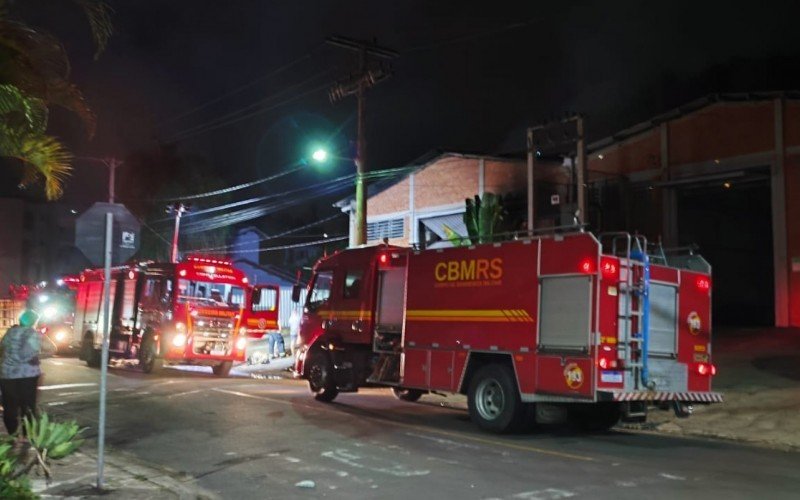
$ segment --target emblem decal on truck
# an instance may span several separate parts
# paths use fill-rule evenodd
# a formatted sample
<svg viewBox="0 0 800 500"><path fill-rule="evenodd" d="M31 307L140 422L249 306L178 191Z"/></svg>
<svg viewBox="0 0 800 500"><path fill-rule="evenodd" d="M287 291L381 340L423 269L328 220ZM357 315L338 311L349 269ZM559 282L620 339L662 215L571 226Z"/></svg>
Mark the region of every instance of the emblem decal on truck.
<svg viewBox="0 0 800 500"><path fill-rule="evenodd" d="M563 374L565 378L566 385L571 389L576 390L580 388L583 384L584 380L583 372L579 365L575 362L571 362L566 365L564 369Z"/></svg>
<svg viewBox="0 0 800 500"><path fill-rule="evenodd" d="M687 323L689 331L692 335L697 335L701 332L702 324L701 319L699 315L695 310L689 313L687 320Z"/></svg>

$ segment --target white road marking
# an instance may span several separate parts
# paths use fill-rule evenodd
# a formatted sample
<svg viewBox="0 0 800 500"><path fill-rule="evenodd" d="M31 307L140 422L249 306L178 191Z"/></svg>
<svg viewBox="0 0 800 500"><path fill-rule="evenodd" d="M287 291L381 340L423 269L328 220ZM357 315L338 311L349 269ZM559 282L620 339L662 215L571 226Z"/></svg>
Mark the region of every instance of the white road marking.
<svg viewBox="0 0 800 500"><path fill-rule="evenodd" d="M85 392L77 391L73 392L69 392L59 393L56 395L60 397L66 396L79 395L87 394Z"/></svg>
<svg viewBox="0 0 800 500"><path fill-rule="evenodd" d="M67 404L68 403L63 401L60 401L56 402L51 402L47 403L47 406L58 406Z"/></svg>
<svg viewBox="0 0 800 500"><path fill-rule="evenodd" d="M198 393L204 391L201 389L195 389L197 390L192 390L174 394L170 395L167 396L167 399Z"/></svg>
<svg viewBox="0 0 800 500"><path fill-rule="evenodd" d="M297 463L301 462L301 460L297 458L293 457L287 457L289 456L283 458L287 461L291 463Z"/></svg>
<svg viewBox="0 0 800 500"><path fill-rule="evenodd" d="M49 390L55 390L71 388L78 387L90 387L97 386L97 383L73 383L71 384L64 384L52 385L40 386L39 389L44 391Z"/></svg>
<svg viewBox="0 0 800 500"><path fill-rule="evenodd" d="M573 497L577 494L570 491L551 488L546 489L526 492L519 493L514 495L513 498L516 498L528 500L556 500Z"/></svg>
<svg viewBox="0 0 800 500"><path fill-rule="evenodd" d="M664 473L660 473L659 475L664 478L672 480L681 481L685 481L686 479L685 477Z"/></svg>
<svg viewBox="0 0 800 500"><path fill-rule="evenodd" d="M136 390L133 388L115 388L117 389L113 389L112 392L128 392Z"/></svg>
<svg viewBox="0 0 800 500"><path fill-rule="evenodd" d="M369 470L374 472L378 472L398 477L413 477L431 474L429 470L412 470L407 468L403 465L398 463L387 467L369 467L359 462L363 457L354 454L345 449L336 449L338 450L322 452L321 456L335 460L353 467ZM375 461L373 459L369 459L370 463Z"/></svg>
<svg viewBox="0 0 800 500"><path fill-rule="evenodd" d="M631 481L616 481L616 485L620 487L636 487L636 483Z"/></svg>
<svg viewBox="0 0 800 500"><path fill-rule="evenodd" d="M406 432L405 434L409 436L432 441L436 443L453 447L466 448L476 450L481 448L480 447L464 443L460 443L452 440L434 437L416 433Z"/></svg>

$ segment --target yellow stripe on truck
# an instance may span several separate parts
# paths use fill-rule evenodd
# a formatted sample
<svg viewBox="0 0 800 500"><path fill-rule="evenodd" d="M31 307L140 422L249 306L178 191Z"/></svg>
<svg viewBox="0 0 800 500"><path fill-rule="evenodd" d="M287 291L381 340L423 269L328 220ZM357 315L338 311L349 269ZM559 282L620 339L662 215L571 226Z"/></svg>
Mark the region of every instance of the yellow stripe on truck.
<svg viewBox="0 0 800 500"><path fill-rule="evenodd" d="M526 311L522 310L407 310L406 315L408 321L456 321L479 322L521 322L532 323L534 320Z"/></svg>

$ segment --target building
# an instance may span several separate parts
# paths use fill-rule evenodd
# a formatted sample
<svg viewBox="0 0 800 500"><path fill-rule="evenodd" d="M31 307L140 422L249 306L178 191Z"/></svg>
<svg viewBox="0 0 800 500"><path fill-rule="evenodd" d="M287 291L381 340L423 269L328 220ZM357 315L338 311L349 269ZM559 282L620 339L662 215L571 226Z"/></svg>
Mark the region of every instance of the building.
<svg viewBox="0 0 800 500"><path fill-rule="evenodd" d="M404 175L369 186L367 202L367 244L374 244L387 239L391 244L433 247L449 246L448 233L453 232L462 237L468 236L463 219L466 199L489 193L506 196L505 206L516 213L525 213L527 182L527 164L524 157L501 157L470 153L433 151L403 169ZM567 195L568 178L561 161L540 161L536 179L546 205L541 203L539 226L558 225L563 206L548 208L552 194ZM354 242L355 215L353 198L348 198L335 204L350 215L350 244ZM525 220L512 224L512 229L525 230Z"/></svg>
<svg viewBox="0 0 800 500"><path fill-rule="evenodd" d="M76 215L61 203L31 201L23 198L0 198L0 219L3 223L0 227L0 295L5 293L10 284L33 283L54 279L63 274L76 271L87 266L88 262L74 245Z"/></svg>
<svg viewBox="0 0 800 500"><path fill-rule="evenodd" d="M705 97L589 145L590 209L591 226L602 230L623 229L642 232L652 241L663 240L665 247L695 245L713 267L714 313L718 323L788 326L800 326L800 92L721 94Z"/></svg>

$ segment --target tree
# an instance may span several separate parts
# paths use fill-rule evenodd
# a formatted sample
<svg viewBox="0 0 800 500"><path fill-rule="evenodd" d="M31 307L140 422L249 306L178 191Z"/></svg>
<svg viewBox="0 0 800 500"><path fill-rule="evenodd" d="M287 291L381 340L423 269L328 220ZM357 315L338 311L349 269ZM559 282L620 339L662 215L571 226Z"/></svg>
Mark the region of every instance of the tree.
<svg viewBox="0 0 800 500"><path fill-rule="evenodd" d="M70 82L70 67L68 55L60 41L40 28L31 27L16 17L7 0L0 0L0 82L2 89L0 102L0 155L18 160L23 166L21 185L25 186L43 179L47 198L56 199L61 195L64 181L70 172L72 156L57 139L46 134L48 106L59 106L77 114L83 121L89 137L93 136L96 124L95 117L78 88ZM95 59L103 51L112 31L110 7L101 0L73 0L86 14L95 43Z"/></svg>
<svg viewBox="0 0 800 500"><path fill-rule="evenodd" d="M473 244L478 244L492 242L494 238L496 228L502 219L503 210L501 205L502 197L491 193L485 193L482 200L477 194L473 199L466 199L466 209L464 215L464 220L470 239Z"/></svg>

